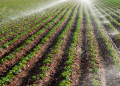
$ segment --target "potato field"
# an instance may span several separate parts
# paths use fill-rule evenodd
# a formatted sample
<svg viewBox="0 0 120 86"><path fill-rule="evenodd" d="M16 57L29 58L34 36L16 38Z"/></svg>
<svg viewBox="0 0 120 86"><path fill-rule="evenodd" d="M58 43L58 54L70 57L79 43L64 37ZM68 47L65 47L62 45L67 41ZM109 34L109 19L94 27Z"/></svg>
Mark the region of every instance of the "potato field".
<svg viewBox="0 0 120 86"><path fill-rule="evenodd" d="M0 19L0 86L120 86L120 27L120 0L65 0L53 6L48 7L40 12L36 11L36 13L12 20L7 21L7 16L12 15L5 12L4 17L0 10L1 15ZM58 0L53 0L52 3L60 1ZM0 9L3 6L0 4ZM39 0L32 0L37 2ZM45 4L49 2L46 0ZM2 3L2 0L0 0L0 3Z"/></svg>

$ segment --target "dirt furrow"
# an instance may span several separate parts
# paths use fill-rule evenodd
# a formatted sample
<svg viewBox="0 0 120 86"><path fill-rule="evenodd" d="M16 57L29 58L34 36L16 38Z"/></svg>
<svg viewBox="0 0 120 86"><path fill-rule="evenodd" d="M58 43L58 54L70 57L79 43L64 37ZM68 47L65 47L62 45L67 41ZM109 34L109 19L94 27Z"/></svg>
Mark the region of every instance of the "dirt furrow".
<svg viewBox="0 0 120 86"><path fill-rule="evenodd" d="M120 82L116 79L118 79L118 75L116 74L118 74L118 70L114 68L113 58L109 55L109 51L108 51L106 46L105 43L105 39L102 38L99 33L101 32L97 29L94 29L94 33L97 41L98 43L98 49L100 50L100 54L102 57L101 61L100 59L98 60L102 62L100 63L102 63L101 68L99 72L101 79L100 77L101 82L103 85L101 86L118 86L119 83L120 85ZM91 21L93 21L92 24L94 28L97 28L98 27L96 23L97 22L94 22L93 16L89 16L91 17ZM111 41L112 40L108 39L110 44L112 45L110 46L114 46ZM105 35L105 32L103 28L102 29Z"/></svg>
<svg viewBox="0 0 120 86"><path fill-rule="evenodd" d="M73 72L71 76L71 80L72 81L71 84L70 84L71 86L79 86L80 77L81 77L81 54L82 54L82 35L84 34L82 32L83 31L83 24L82 24L83 22L81 21L81 27L79 27L80 28L80 30L78 35L80 36L78 37L78 43L76 47L76 51L75 52L76 52L75 59L74 59L74 63L73 63ZM83 15L81 15L82 17L81 17L81 20L83 20ZM82 9L82 6L81 6L81 9ZM80 15L80 14L77 14ZM81 4L82 5L82 4ZM79 12L78 12L79 13ZM82 12L81 13L82 13ZM77 19L78 19L78 18Z"/></svg>
<svg viewBox="0 0 120 86"><path fill-rule="evenodd" d="M88 44L87 29L87 24L85 14L85 9L84 11L85 4L83 4L83 8L82 11L83 15L82 13L83 17L82 23L83 21L82 25L83 23L82 36L82 47L81 62L81 66L80 67L81 71L81 75L79 83L80 86L91 86L92 82L91 81L91 77L92 77L91 73L90 58L88 54L90 53L87 53L88 48Z"/></svg>
<svg viewBox="0 0 120 86"><path fill-rule="evenodd" d="M60 47L59 50L59 52L55 54L54 53L54 57L51 64L50 63L50 68L47 72L47 76L42 80L39 80L34 83L41 86L58 86L59 82L60 82L61 78L59 77L61 73L62 72L65 65L66 64L64 64L67 60L66 56L67 58L67 52L72 41L73 40L70 41L71 38L72 40L73 34L75 30L76 19L78 17L76 17L71 26L71 27L65 36L63 40L63 42ZM76 15L77 16L77 12Z"/></svg>
<svg viewBox="0 0 120 86"><path fill-rule="evenodd" d="M95 6L98 10L101 14L102 12L102 14L108 21L109 22L116 28L114 29L117 29L120 33L120 28L119 30L120 26L115 23L114 20L111 20L108 15L107 15L103 12L96 6ZM108 27L106 22L105 24L105 27L108 28L109 31L109 25ZM101 7L100 6L100 8L101 8ZM114 19L114 18L113 17L113 19Z"/></svg>
<svg viewBox="0 0 120 86"><path fill-rule="evenodd" d="M7 37L1 41L0 40L0 45L4 44L6 42L11 40L20 33L22 33L22 32L27 30L27 29L31 28L35 25L39 23L43 20L47 18L49 15L47 15L47 16L43 18L37 22L36 22L32 24L28 27L22 30L20 30L20 31L13 34ZM32 23L33 22L37 19L43 16L38 16L40 17L34 18L34 19L23 24L14 29L12 29L12 30L1 35L1 37L4 36L13 31L21 28L28 24ZM58 10L57 8L56 11ZM50 14L51 15L53 12ZM54 10L54 12L55 12L55 11ZM46 14L45 13L45 15L46 15Z"/></svg>
<svg viewBox="0 0 120 86"><path fill-rule="evenodd" d="M102 23L102 24L105 28L108 34L111 38L117 47L119 50L120 48L120 41L119 34L117 32L111 31L109 25L108 27L107 23ZM101 18L99 18L101 23L103 21L105 21ZM99 16L98 14L97 16Z"/></svg>
<svg viewBox="0 0 120 86"><path fill-rule="evenodd" d="M11 60L10 60L6 62L2 65L0 65L0 71L1 69L0 75L3 76L7 73L7 70L8 72L10 68L19 62L20 58L26 55L28 54L26 53L29 53L38 43L39 45L39 43L44 36L48 34L47 33L52 29L50 28L54 27L54 25L58 23L59 19L60 21L61 19L67 11L68 9L61 15L61 17L54 22L54 24L45 29L45 30L42 34L37 36L32 42L27 45L26 46L26 47L22 49L19 53L15 55L15 59Z"/></svg>
<svg viewBox="0 0 120 86"><path fill-rule="evenodd" d="M44 44L39 51L34 57L34 58L26 63L27 64L20 74L16 75L15 79L14 77L13 79L9 85L7 86L9 86L13 85L11 86L21 85L27 77L28 76L30 72L40 60L46 52L50 49L51 45L53 46L55 39L61 34L64 29L66 24L68 23L69 19L68 19L71 14L70 12L68 15L68 18L65 19L63 23L62 21L62 23L53 34L47 42L47 43Z"/></svg>
<svg viewBox="0 0 120 86"><path fill-rule="evenodd" d="M4 52L1 52L0 58L3 57L4 57L14 51L15 49L16 48L22 45L23 42L27 39L34 34L44 26L51 21L52 21L52 19L56 18L56 17L63 9L57 14L54 15L56 16L52 16L49 20L38 27L34 29L28 33L24 36L23 36L13 43L14 44L9 45L9 47L8 48L4 48L3 51Z"/></svg>
<svg viewBox="0 0 120 86"><path fill-rule="evenodd" d="M110 12L107 10L105 9L109 9L105 7L105 8L100 5L97 5L102 9L112 17L117 21L120 22L120 19L114 15L113 16L112 11Z"/></svg>
<svg viewBox="0 0 120 86"><path fill-rule="evenodd" d="M90 17L91 23L92 28L93 27L92 31L94 35L94 40L95 38L94 42L96 43L95 47L98 53L98 56L96 57L98 60L98 67L100 68L98 72L99 76L100 76L100 80L101 86L106 86L106 78L104 74L105 74L104 63L103 59L101 55L101 51L100 48L102 46L99 46L98 42L99 44L98 39L101 38L100 33L97 28L97 26L94 21L92 14L91 16L91 12L88 8L88 12Z"/></svg>

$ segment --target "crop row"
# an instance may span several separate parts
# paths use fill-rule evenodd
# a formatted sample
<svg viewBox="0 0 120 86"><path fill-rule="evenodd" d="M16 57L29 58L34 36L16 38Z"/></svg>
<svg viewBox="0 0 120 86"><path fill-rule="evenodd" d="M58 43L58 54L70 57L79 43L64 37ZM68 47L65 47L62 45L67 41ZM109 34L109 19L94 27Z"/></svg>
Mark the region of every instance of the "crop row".
<svg viewBox="0 0 120 86"><path fill-rule="evenodd" d="M54 14L59 8L54 9L54 10L39 18L38 18L35 20L34 21L31 21L32 20L35 19L34 17L31 19L27 21L23 21L23 23L22 24L25 24L25 22L31 21L29 24L27 24L24 26L13 31L8 33L8 34L6 34L5 36L0 37L1 42L3 39L5 39L6 37L13 35L14 33L18 33L19 35L20 31L22 31L22 30L26 30L26 28L30 27L32 25L36 23L40 23L40 20L44 20L46 18L49 17L51 14ZM12 29L16 27L16 28L21 25L21 24L20 25L18 24L12 27L7 29L10 30L12 28ZM5 30L7 30L6 28ZM4 32L4 31L2 30ZM41 21L42 22L42 21ZM18 32L19 32L19 33Z"/></svg>
<svg viewBox="0 0 120 86"><path fill-rule="evenodd" d="M46 22L50 19L52 18L50 17L54 17L52 16L59 14L61 12L62 8L60 9L51 15L46 18L47 19L42 20L42 21L31 28L28 29L23 32L18 34L17 36L12 39L14 40L12 40L8 42L8 41L0 46L0 48L8 48L10 44L14 43L14 42L23 36L24 36L30 32L34 29L40 26L40 25L44 25L42 24ZM39 20L39 19L35 21L34 22L40 21ZM30 26L30 24L26 25L29 26ZM24 28L24 27L23 26L23 28Z"/></svg>
<svg viewBox="0 0 120 86"><path fill-rule="evenodd" d="M109 22L108 24L108 22L105 24L103 24L108 26L106 27L105 27L107 31L108 33L109 31L108 35L110 36L117 46L118 48L119 46L119 45L117 41L114 40L120 40L120 38L119 29L117 28L115 29L113 25L111 25L113 24ZM107 19L105 17L101 18L105 21L107 21ZM115 35L111 35L111 33L114 33L112 32L117 33ZM100 13L99 11L100 16L104 16ZM108 29L110 29L114 30L112 31ZM107 13L106 12L106 14L107 14Z"/></svg>
<svg viewBox="0 0 120 86"><path fill-rule="evenodd" d="M39 14L30 18L30 19L24 20L23 18L21 21L23 22L20 22L20 23L16 24L15 25L13 24L13 26L8 28L8 29L5 29L5 26L4 27L0 27L2 30L1 30L0 34L4 34L5 32L7 32L15 28L19 28L21 25L24 25L29 23L30 24L29 22L34 20L35 21L35 19L41 19L48 15L52 14L53 12L57 11L60 7L57 7L54 10L50 10L50 9L47 11L47 13L45 13L40 15L39 13ZM65 7L67 5L61 6L61 7ZM6 25L7 28L9 25ZM34 23L34 22L31 22L31 23ZM46 14L44 15L44 14ZM49 13L48 12L49 12Z"/></svg>
<svg viewBox="0 0 120 86"><path fill-rule="evenodd" d="M97 3L97 5L101 5L107 8L113 13L115 13L118 17L120 14L119 10L120 12L119 8L118 10L113 9L113 7L105 4L103 3Z"/></svg>
<svg viewBox="0 0 120 86"><path fill-rule="evenodd" d="M88 43L88 48L87 52L90 53L90 56L85 58L90 58L90 62L92 66L92 70L94 74L95 77L97 75L94 73L98 72L99 68L98 69L96 62L97 64L98 60L96 57L97 57L97 51L95 49L94 43L94 39L92 33L92 28L90 18L88 12L86 8L86 5L84 8L85 14L87 25L87 33L86 33L88 38L89 44ZM93 78L93 80L92 85L95 86L99 86L100 84L100 82L95 78Z"/></svg>
<svg viewBox="0 0 120 86"><path fill-rule="evenodd" d="M33 51L29 52L31 53L26 56L27 57L22 57L19 63L18 62L18 66L17 64L16 66L12 68L13 69L8 72L10 73L7 73L6 77L2 77L1 80L2 78L1 83L2 85L6 83L11 81L14 76L15 78L15 75L21 72L23 66L24 67L26 64L25 63L33 58L34 55L38 52L42 45L43 44L47 41L48 41L49 37L51 37L52 34L65 18L67 15L69 11L67 11L67 12L64 16L61 22L60 20L58 23L59 24L56 24L48 34L44 37L40 43L41 44L38 44L33 50ZM70 9L69 8L69 10L70 10Z"/></svg>
<svg viewBox="0 0 120 86"><path fill-rule="evenodd" d="M25 24L30 21L36 18L41 17L41 15L36 15L38 16L35 16L29 19L25 20L24 19L20 20L23 21L19 23L14 25L15 24L11 25L12 27L9 27L10 25L6 25L2 27L0 27L2 29L0 33L0 34L4 34L4 33L9 31L20 26L20 25ZM55 9L53 10L52 11L52 12L57 10ZM7 27L8 27L10 28L4 29ZM48 12L49 12L49 11L48 10ZM47 15L48 15L48 14L47 13Z"/></svg>
<svg viewBox="0 0 120 86"><path fill-rule="evenodd" d="M33 35L26 40L21 47L19 47L14 51L16 52L13 52L1 60L1 63L3 63L7 61L8 59L12 59L15 58L16 54L22 50L20 49L23 49L26 45L34 40L37 35L42 33L46 28L52 24L53 24L53 21L52 21L40 29L37 33ZM54 19L55 21L58 17L55 19Z"/></svg>
<svg viewBox="0 0 120 86"><path fill-rule="evenodd" d="M36 37L42 33L43 33L44 30L50 26L53 25L56 20L60 18L62 14L64 14L69 7L67 7L58 15L57 16L57 17L51 21L51 22L47 24L38 31L36 32L38 33L36 33L30 37L26 40L25 41L22 46L17 48L15 51L16 52L14 52L11 54L10 54L7 56L1 59L0 63L2 63L2 64L8 60L11 59L16 58L14 56L24 48L27 46L25 45L27 45L33 41ZM46 40L45 38L44 40Z"/></svg>
<svg viewBox="0 0 120 86"><path fill-rule="evenodd" d="M71 40L73 40L70 47L68 51L68 56L65 58L69 59L65 62L66 66L64 68L63 72L61 74L62 79L63 78L61 82L60 81L59 86L69 86L71 82L70 78L72 73L74 70L73 69L73 65L76 53L75 51L77 50L75 48L78 44L78 39L79 35L78 35L80 31L80 29L82 18L81 19L82 11L82 5L81 3L79 9L78 7L79 11L77 12L79 12L76 17L77 17L77 22L75 32L73 34L73 39ZM76 13L75 10L74 13Z"/></svg>
<svg viewBox="0 0 120 86"><path fill-rule="evenodd" d="M60 36L58 36L57 43L56 44L47 56L45 60L43 62L44 64L40 69L42 72L43 73L38 76L32 76L33 80L42 79L43 79L46 74L46 72L49 68L49 66L48 66L52 61L53 57L54 59L54 54L58 53L59 52L58 49L59 49L61 44L63 43L63 39L65 35L69 30L73 21L75 14L75 12L74 12L77 7L77 5L74 9L73 13L72 11L72 15L70 19L70 20L64 29L64 30ZM73 7L72 8L73 10ZM70 8L70 10L71 10L71 9ZM66 19L66 16L65 17ZM63 21L63 20L62 19L62 21Z"/></svg>
<svg viewBox="0 0 120 86"><path fill-rule="evenodd" d="M119 19L120 19L119 15L116 14L112 11L108 9L108 7L103 6L105 5L97 5L104 10L105 10L106 13L110 15L111 15L112 18L115 18L116 21L120 22ZM109 6L110 9L112 8L110 8Z"/></svg>
<svg viewBox="0 0 120 86"><path fill-rule="evenodd" d="M120 8L119 5L119 3L120 5L119 0L113 0L115 1L111 0L107 1L108 0L105 1L101 0L103 1L99 1L106 4L107 5L109 5L113 7L111 8L119 9Z"/></svg>
<svg viewBox="0 0 120 86"><path fill-rule="evenodd" d="M12 64L11 65L14 66L16 64L15 60L17 61L17 64L19 60L23 56L24 56L31 51L31 49L33 49L36 44L35 41L37 42L37 44L39 43L40 40L41 40L41 35L39 37L37 36L37 38L35 38L35 40L33 40L34 42L29 43L28 46L24 46L24 45L19 48L17 48L15 51L16 51L10 54L8 56L6 56L7 57L2 59L4 61L2 61L3 63L6 62L5 64L1 65L4 66L6 63L12 62ZM45 27L42 28L45 28L49 26L49 28L48 29L46 29L46 31L44 31L44 33L42 34L43 35L44 33L47 34L47 33L45 33L47 31L48 32L49 31L49 28L51 29L53 27L50 25L50 23L47 24ZM8 65L8 66L4 68L4 70L9 70L9 69L11 66ZM13 59L13 60L11 60L7 62L6 61L9 58ZM19 54L21 54L21 52L24 52L24 53L22 53L22 55L19 56ZM22 51L21 51L21 48L23 48ZM33 39L33 37L31 37ZM25 47L24 49L23 47ZM28 48L29 46L30 48ZM26 50L26 48L28 49ZM20 52L18 52L19 50ZM14 60L13 58L15 58ZM24 42L25 43L26 41ZM14 56L13 56L14 53ZM39 40L37 41L37 40ZM26 53L26 52L28 52ZM54 25L54 24L53 24ZM25 51L24 50L25 50Z"/></svg>
<svg viewBox="0 0 120 86"><path fill-rule="evenodd" d="M50 8L41 13L40 11L40 13L36 13L29 16L25 17L12 21L10 22L12 23L6 24L4 26L4 24L0 26L0 29L4 29L10 26L14 26L15 24L19 24L23 22L31 20L32 17L32 19L35 18L42 16L47 13L53 10L55 8L53 7L51 8ZM63 7L65 4L66 6L66 2L64 5L56 6L56 8ZM67 4L69 4L68 2Z"/></svg>
<svg viewBox="0 0 120 86"><path fill-rule="evenodd" d="M109 29L107 28L108 31L113 32L113 31L116 32L117 32L117 31L110 22L105 23L108 25L106 26L110 28ZM103 14L101 12L97 11L97 9L98 8L94 7L99 14L99 16L103 16ZM103 21L107 21L107 20L104 16L102 19ZM106 12L106 14L107 14L107 13Z"/></svg>
<svg viewBox="0 0 120 86"><path fill-rule="evenodd" d="M100 7L104 10L109 14L110 12L110 14L114 19L114 17L119 20L120 18L120 16L116 14L110 10L106 7L102 5L97 5ZM109 8L110 8L110 7L109 6Z"/></svg>
<svg viewBox="0 0 120 86"><path fill-rule="evenodd" d="M109 4L101 2L97 2L96 4L103 4L107 6L108 7L110 7L114 10L118 10L119 9L118 6L114 6L113 4Z"/></svg>
<svg viewBox="0 0 120 86"><path fill-rule="evenodd" d="M112 60L115 65L116 68L120 69L119 66L120 68L119 64L120 65L117 52L115 48L113 47L109 41L108 37L103 30L98 18L96 17L92 11L93 10L89 7L90 12L91 10L91 16L92 14L95 24L96 24L101 37L103 39L107 49L107 51L110 57L112 57L113 60ZM96 8L96 10L97 10L97 9Z"/></svg>
<svg viewBox="0 0 120 86"><path fill-rule="evenodd" d="M32 21L34 20L35 22L34 18L35 20L36 18L33 17L33 18L26 20L28 21L23 21L23 22L15 25L7 29L1 30L1 34L3 35L5 33L5 35L0 37L0 39L1 41L7 37L15 33L23 30L27 27L33 24L34 23L36 23ZM36 22L39 20L40 20L46 16L48 16L57 10L57 9L53 10L51 12L47 13L48 14L41 17L36 20ZM24 24L23 27L19 27L23 24ZM10 32L7 34L5 32L9 32L8 31ZM12 33L10 30L12 30L13 29ZM35 17L37 17L36 15ZM30 23L30 21L31 21L31 22ZM28 22L28 23L27 24L27 22ZM25 26L25 24L26 24L26 25Z"/></svg>
<svg viewBox="0 0 120 86"><path fill-rule="evenodd" d="M114 19L111 15L107 13L101 8L97 5L96 6L97 8L106 15L107 15L107 16L115 25L119 27L120 25L120 23Z"/></svg>

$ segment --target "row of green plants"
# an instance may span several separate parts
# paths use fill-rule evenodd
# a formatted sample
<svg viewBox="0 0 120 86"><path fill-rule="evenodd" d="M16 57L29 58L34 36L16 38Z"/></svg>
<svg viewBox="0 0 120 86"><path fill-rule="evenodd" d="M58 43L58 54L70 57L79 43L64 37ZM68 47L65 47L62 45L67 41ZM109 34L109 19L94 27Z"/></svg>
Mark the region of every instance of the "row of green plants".
<svg viewBox="0 0 120 86"><path fill-rule="evenodd" d="M34 81L39 79L43 79L45 75L48 75L46 73L47 70L51 68L48 66L52 61L53 58L54 58L54 54L55 54L59 52L58 50L60 48L60 46L63 43L63 39L66 33L68 32L71 26L73 20L75 15L75 13L74 12L72 12L72 16L70 20L64 29L64 30L60 36L59 35L57 41L56 45L53 47L53 49L50 51L50 53L46 56L46 59L43 61L44 65L40 69L42 72L39 76L36 76L36 75L35 76L32 76L32 79ZM67 17L68 13L70 13L73 8L74 10L75 11L76 8L74 8L75 6L73 5L69 10L67 14L64 15L64 18L59 22L62 23L64 20ZM33 84L33 86L36 84ZM77 6L76 6L77 7Z"/></svg>
<svg viewBox="0 0 120 86"><path fill-rule="evenodd" d="M21 23L15 25L7 29L1 30L1 34L5 34L3 33L7 32L15 28L16 28L18 29L14 29L16 30L9 32L7 35L6 33L5 35L0 37L0 41L1 41L7 37L14 34L15 33L16 33L23 30L34 23L35 23L34 21L36 21L37 22L44 18L45 17L46 17L55 12L57 9L56 9L54 10L53 10L48 13L47 14L47 15L37 17L37 16L34 17L26 21L24 21ZM27 25L22 26L24 27L18 28L16 27L18 27L23 24L25 24ZM30 22L28 21L32 21L28 24L25 23ZM36 20L33 19L37 18ZM35 20L33 21L31 20Z"/></svg>
<svg viewBox="0 0 120 86"><path fill-rule="evenodd" d="M117 7L116 4L106 4L110 6L115 10L119 10L120 9L118 5Z"/></svg>
<svg viewBox="0 0 120 86"><path fill-rule="evenodd" d="M119 16L120 13L117 11L113 9L111 7L109 7L103 4L99 4L99 5L97 4L98 6L101 7L103 10L105 10L106 13L110 14L114 18L114 17L117 18L117 20L120 19L120 16ZM120 11L120 10L119 10ZM117 13L117 14L116 13ZM119 14L118 13L119 13ZM118 21L119 22L119 21Z"/></svg>
<svg viewBox="0 0 120 86"><path fill-rule="evenodd" d="M21 23L20 24L18 24L10 28L7 29L10 30L12 28L12 29L17 28L17 29L11 32L10 32L4 36L0 37L0 41L4 40L6 37L13 35L14 33L18 33L19 35L20 31L25 30L28 27L35 23L38 22L43 19L47 18L48 16L50 16L51 14L55 13L59 8L57 8L49 12L46 15L43 15L42 17L38 18L36 20L34 20L37 16L36 16L30 19L32 19L22 22L23 25L25 23L29 21L31 21L31 23L27 24L26 25L20 28L17 28L19 26L21 25ZM34 21L31 21L31 20L34 20ZM6 28L5 30L7 30ZM3 32L5 32L2 30ZM19 32L19 33L18 32Z"/></svg>
<svg viewBox="0 0 120 86"><path fill-rule="evenodd" d="M12 23L6 24L4 26L4 24L0 26L0 31L5 29L6 28L10 26L13 26L15 24L21 25L20 24L20 23L25 24L21 22L32 20L30 19L33 18L31 19L39 17L45 15L47 15L45 14L53 10L55 8L53 7L48 9L47 10L42 12L43 13L36 13L29 16L24 17L13 21L10 22ZM62 8L65 4L66 6L66 3L63 5L61 5ZM55 7L57 8L61 7L59 6ZM68 2L68 4L69 4L69 3ZM18 23L16 23L16 22L17 22Z"/></svg>
<svg viewBox="0 0 120 86"><path fill-rule="evenodd" d="M19 27L19 26L28 22L34 19L34 17L30 19L22 22L11 27L7 29L4 29L5 26L0 28L3 30L0 31L0 35L5 33L6 32L7 32L15 28ZM35 17L37 17L36 15Z"/></svg>
<svg viewBox="0 0 120 86"><path fill-rule="evenodd" d="M114 35L120 39L120 34L119 34ZM109 25L110 28L115 28L111 25ZM116 32L118 32L117 29Z"/></svg>
<svg viewBox="0 0 120 86"><path fill-rule="evenodd" d="M15 78L15 75L21 73L23 66L24 68L26 64L29 60L33 60L32 59L38 51L39 51L43 44L45 44L45 42L47 42L56 29L56 28L60 27L59 26L64 20L67 16L67 15L71 9L69 9L64 16L61 21L58 22L51 30L52 31L48 31L50 32L44 37L40 43L36 46L35 47L33 50L34 51L32 51L27 55L24 57L22 57L18 64L13 67L12 68L7 74L5 77L1 77L0 84L1 85L3 86L4 85L11 81L14 76ZM45 39L47 40L44 40Z"/></svg>
<svg viewBox="0 0 120 86"><path fill-rule="evenodd" d="M120 9L118 7L112 4L109 4L101 2L96 2L96 4L103 4L109 7L110 7L115 10Z"/></svg>
<svg viewBox="0 0 120 86"><path fill-rule="evenodd" d="M71 79L70 81L71 75L72 74L74 70L73 69L74 66L73 65L76 53L76 48L75 48L78 44L79 35L78 35L80 31L81 24L82 18L82 4L80 4L80 7L73 12L76 13L77 13L77 10L79 10L78 13L77 18L78 16L77 21L76 27L73 37L72 41L73 40L70 47L68 51L68 56L65 58L69 59L65 62L66 66L64 68L63 72L61 74L62 80L59 84L59 86L69 86L71 83ZM73 18L74 20L74 17Z"/></svg>
<svg viewBox="0 0 120 86"><path fill-rule="evenodd" d="M118 32L113 26L110 22L108 22L106 23L109 28L110 29L106 29L109 30L110 32L114 32L112 31L117 32ZM98 11L96 7L93 8L97 10L97 13L99 13L99 16L103 16L103 14L102 13ZM105 17L101 18L104 20L102 21L108 21Z"/></svg>
<svg viewBox="0 0 120 86"><path fill-rule="evenodd" d="M120 23L114 19L111 15L107 13L101 8L97 5L95 5L98 9L106 15L108 15L106 16L110 18L108 19L111 19L113 23L117 26L120 26Z"/></svg>
<svg viewBox="0 0 120 86"><path fill-rule="evenodd" d="M19 27L19 26L35 19L35 18L38 18L41 17L41 15L37 15L32 17L32 18L28 19L25 18L20 20L20 21L23 21L19 23L14 25L14 21L13 24L12 23L10 25L5 25L3 27L0 27L1 31L0 31L0 35L5 33L5 32L11 31L12 29ZM9 27L8 29L5 29L6 27ZM11 25L12 27L9 27ZM52 10L53 11L53 10ZM54 11L55 11L55 10ZM49 12L49 11L48 11ZM12 25L13 25L13 26Z"/></svg>
<svg viewBox="0 0 120 86"><path fill-rule="evenodd" d="M89 10L90 10L93 17L94 21L97 26L97 28L101 36L101 38L103 38L105 42L106 48L107 46L108 55L111 55L109 56L113 58L113 63L114 63L116 68L119 69L120 69L120 65L118 57L117 59L118 55L116 50L110 43L108 37L102 29L102 27L100 23L98 18L94 15L93 14L95 13L93 13L91 8L89 6ZM97 8L96 10L98 11Z"/></svg>
<svg viewBox="0 0 120 86"><path fill-rule="evenodd" d="M119 19L120 19L120 16L116 14L112 11L108 9L108 8L103 5L97 5L100 7L104 10L109 14L110 12L110 15L114 18L115 17ZM110 8L110 7L109 6L109 8Z"/></svg>
<svg viewBox="0 0 120 86"><path fill-rule="evenodd" d="M94 43L94 39L92 35L92 31L90 18L87 10L85 6L84 8L85 14L87 25L87 34L86 32L88 39L89 43L88 44L88 48L87 52L90 53L90 62L92 67L92 71L94 74L94 76L98 76L97 75L96 73L100 70L99 69L97 66L98 59L96 58L97 56L97 51L95 49ZM94 78L93 76L93 80L92 85L95 86L100 86L100 83L97 79L99 78Z"/></svg>
<svg viewBox="0 0 120 86"><path fill-rule="evenodd" d="M24 22L22 21L26 21L32 18L38 17L43 15L39 13L40 14L32 14L34 15L24 17L10 22L7 24L1 24L0 27L0 31L7 28L7 27L12 26L13 28L14 24L18 24ZM53 8L51 8L47 10L47 12L49 12L53 10ZM46 14L46 11L45 12L42 14Z"/></svg>
<svg viewBox="0 0 120 86"><path fill-rule="evenodd" d="M119 16L120 14L120 10L118 9L115 10L112 6L104 4L105 3L97 3L98 6L99 4L107 8L111 11L113 12L111 13L114 13Z"/></svg>
<svg viewBox="0 0 120 86"><path fill-rule="evenodd" d="M107 24L109 28L115 30L112 32L116 32L118 34L114 35L120 39L120 35L118 31L115 29L114 28L112 24L111 23L107 23ZM104 18L103 17L104 21L108 20L105 18ZM102 15L101 12L100 15ZM106 14L107 14L107 13L106 12Z"/></svg>
<svg viewBox="0 0 120 86"><path fill-rule="evenodd" d="M1 26L12 23L13 22L17 21L17 22L22 19L24 18L29 19L32 17L37 15L38 13L38 15L44 13L42 12L49 11L47 10L51 8L54 9L54 7L52 6L48 8L43 10L43 11L38 12L27 15L26 13L26 15L22 15L22 14L23 10L21 8L20 11L19 10L17 14L16 9L18 9L14 7L14 9L11 9L11 7L13 7L16 3L12 3L11 2L11 6L9 7L6 6L9 5L10 3L8 3L16 0L11 0L13 1L5 1L6 2L6 5L3 6L3 4L1 3L4 3L4 0L3 2L2 0L0 4L2 4L1 6L2 6L4 7L2 8L0 10L1 10L0 21L0 26ZM48 2L47 3L45 3L46 1L43 0L42 1L44 2L41 2L41 0L40 0L36 0L40 2L38 4L37 2L37 6L35 5L32 5L36 8L37 7L37 10L38 8L39 7L44 4L41 3L45 2L43 3L46 4L47 5L49 1L49 3L51 3L55 1L53 0L52 1L52 2L48 0L47 1ZM57 5L55 6L57 7L61 5L63 4L61 3ZM29 3L28 2L29 2L31 1L27 1L27 2L27 6ZM19 1L17 1L18 6L19 5L21 4L18 4ZM26 8L30 10L29 7L29 6ZM35 9L33 8L32 8L33 10ZM29 11L27 10L26 10L27 12ZM16 13L13 12L14 10L15 12ZM4 14L6 15L1 15ZM26 0L22 0L24 1ZM21 0L20 2L22 2ZM20 12L21 10L22 12ZM7 11L7 15L6 13ZM12 11L12 15L11 13ZM66 5L66 2L65 3Z"/></svg>
<svg viewBox="0 0 120 86"><path fill-rule="evenodd" d="M30 28L29 28L23 32L18 34L18 35L13 38L13 40L12 40L8 42L8 41L0 46L0 48L8 48L10 44L14 43L16 41L20 38L24 36L33 30L41 25L44 25L42 24L46 22L50 19L53 20L50 18L54 18L56 14L56 17L62 10L62 8L59 9L59 10L49 16L45 19L41 21L41 22ZM36 22L40 20L38 20L33 21Z"/></svg>
<svg viewBox="0 0 120 86"><path fill-rule="evenodd" d="M120 4L119 0L100 0L99 2L105 3L106 5L110 5L114 6L114 7L119 9L120 7L119 8Z"/></svg>
<svg viewBox="0 0 120 86"><path fill-rule="evenodd" d="M7 60L11 60L15 58L15 55L28 45L30 43L39 35L43 32L44 32L45 29L52 25L54 25L54 22L58 19L60 19L61 15L65 14L65 13L70 6L68 7L66 7L61 13L57 15L57 17L50 22L48 23L38 31L36 32L38 33L36 33L30 37L26 40L25 41L22 45L23 46L21 46L16 49L15 50L15 51L5 57L0 60L0 64L2 64L6 62Z"/></svg>

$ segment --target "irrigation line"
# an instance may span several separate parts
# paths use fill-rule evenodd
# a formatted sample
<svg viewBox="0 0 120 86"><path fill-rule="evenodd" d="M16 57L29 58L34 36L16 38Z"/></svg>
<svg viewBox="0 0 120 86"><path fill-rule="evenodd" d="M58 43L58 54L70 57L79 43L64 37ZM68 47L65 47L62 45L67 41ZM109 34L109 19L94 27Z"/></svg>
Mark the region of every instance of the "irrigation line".
<svg viewBox="0 0 120 86"><path fill-rule="evenodd" d="M98 17L97 14L96 14L91 6L89 6L92 10L96 16L100 23L102 25L105 32L109 38L112 42L114 46L119 54L120 56L120 52L118 48L115 43L114 43L112 39L109 35L106 29L103 24ZM94 5L93 4L93 6L94 6Z"/></svg>

